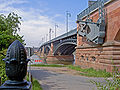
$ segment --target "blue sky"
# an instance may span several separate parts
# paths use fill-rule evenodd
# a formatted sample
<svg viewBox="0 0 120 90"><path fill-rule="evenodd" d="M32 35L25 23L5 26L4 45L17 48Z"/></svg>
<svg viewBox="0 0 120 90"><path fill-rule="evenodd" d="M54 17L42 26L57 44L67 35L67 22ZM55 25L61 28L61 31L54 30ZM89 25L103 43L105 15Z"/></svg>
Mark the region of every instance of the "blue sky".
<svg viewBox="0 0 120 90"><path fill-rule="evenodd" d="M66 32L66 23L65 25L66 17L66 11L68 11L71 13L71 17L69 17L69 30L76 28L76 18L79 13L83 10L88 7L88 0L0 0L0 13L3 14L7 15L8 13L13 12L17 13L18 15L22 17L22 20L21 31L17 33L21 34L19 35L24 35L24 38L27 45L25 46L39 46L44 40L45 43L46 39L46 34L48 34L50 27L53 31L52 36L53 39L54 37L54 30L55 22L58 26L57 31L57 36L58 36ZM42 38L44 38L44 39L42 42ZM48 39L49 35L47 38Z"/></svg>

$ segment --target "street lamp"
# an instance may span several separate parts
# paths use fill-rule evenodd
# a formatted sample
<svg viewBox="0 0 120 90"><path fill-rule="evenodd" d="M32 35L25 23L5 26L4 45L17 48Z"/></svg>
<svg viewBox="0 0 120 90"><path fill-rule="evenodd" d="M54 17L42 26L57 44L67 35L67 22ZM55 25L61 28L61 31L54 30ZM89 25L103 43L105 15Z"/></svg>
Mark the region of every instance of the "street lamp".
<svg viewBox="0 0 120 90"><path fill-rule="evenodd" d="M55 22L55 39L56 37L56 29L58 26Z"/></svg>
<svg viewBox="0 0 120 90"><path fill-rule="evenodd" d="M50 27L49 32L49 40L51 40L51 33L52 29Z"/></svg>
<svg viewBox="0 0 120 90"><path fill-rule="evenodd" d="M44 41L44 37L42 37L42 43Z"/></svg>
<svg viewBox="0 0 120 90"><path fill-rule="evenodd" d="M66 27L67 37L68 35L68 18L72 16L71 15L67 10L66 12Z"/></svg>
<svg viewBox="0 0 120 90"><path fill-rule="evenodd" d="M46 35L44 35L41 40L43 44L46 40Z"/></svg>
<svg viewBox="0 0 120 90"><path fill-rule="evenodd" d="M47 38L48 34L46 34L46 41L47 43Z"/></svg>
<svg viewBox="0 0 120 90"><path fill-rule="evenodd" d="M45 43L46 36L44 34L44 41Z"/></svg>

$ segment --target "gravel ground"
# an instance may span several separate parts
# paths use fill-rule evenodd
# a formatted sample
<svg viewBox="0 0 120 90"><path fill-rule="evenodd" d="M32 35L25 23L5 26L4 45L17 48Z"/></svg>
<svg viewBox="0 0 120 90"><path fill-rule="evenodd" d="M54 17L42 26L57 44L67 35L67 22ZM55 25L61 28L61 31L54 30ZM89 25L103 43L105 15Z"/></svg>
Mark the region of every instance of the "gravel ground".
<svg viewBox="0 0 120 90"><path fill-rule="evenodd" d="M31 67L31 72L33 76L33 77L37 79L41 85L43 89L44 90L97 90L95 85L94 85L89 81L92 80L97 81L104 82L104 79L102 78L97 78L89 77L81 76L78 74L80 73L74 70L69 69L65 67L55 68L57 67Z"/></svg>

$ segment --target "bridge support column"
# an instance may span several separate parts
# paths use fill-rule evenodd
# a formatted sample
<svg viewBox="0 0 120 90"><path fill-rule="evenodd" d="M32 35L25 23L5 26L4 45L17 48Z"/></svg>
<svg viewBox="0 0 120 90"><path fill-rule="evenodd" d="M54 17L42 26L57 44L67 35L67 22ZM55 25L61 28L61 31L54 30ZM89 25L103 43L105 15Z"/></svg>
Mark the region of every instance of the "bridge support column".
<svg viewBox="0 0 120 90"><path fill-rule="evenodd" d="M42 50L40 53L40 57L43 58L44 58L44 47L43 45Z"/></svg>
<svg viewBox="0 0 120 90"><path fill-rule="evenodd" d="M82 37L78 35L80 34L77 33L77 46L82 45L83 44L82 39ZM77 23L77 32L79 31L80 27L79 23Z"/></svg>
<svg viewBox="0 0 120 90"><path fill-rule="evenodd" d="M48 56L52 56L51 55L53 56L53 43L51 43L51 48L49 52Z"/></svg>

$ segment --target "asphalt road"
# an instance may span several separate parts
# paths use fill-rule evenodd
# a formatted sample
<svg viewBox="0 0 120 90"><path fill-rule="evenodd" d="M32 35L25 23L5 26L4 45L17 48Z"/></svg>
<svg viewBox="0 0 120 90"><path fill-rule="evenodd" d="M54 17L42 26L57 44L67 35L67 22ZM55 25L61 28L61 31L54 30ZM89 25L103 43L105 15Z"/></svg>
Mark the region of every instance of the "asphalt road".
<svg viewBox="0 0 120 90"><path fill-rule="evenodd" d="M44 90L97 90L95 85L94 85L89 81L91 80L104 82L103 78L100 78L86 77L78 75L63 74L46 70L41 69L39 68L40 69L34 68L32 68L31 73L33 76L33 77L37 79L41 85L43 89Z"/></svg>

